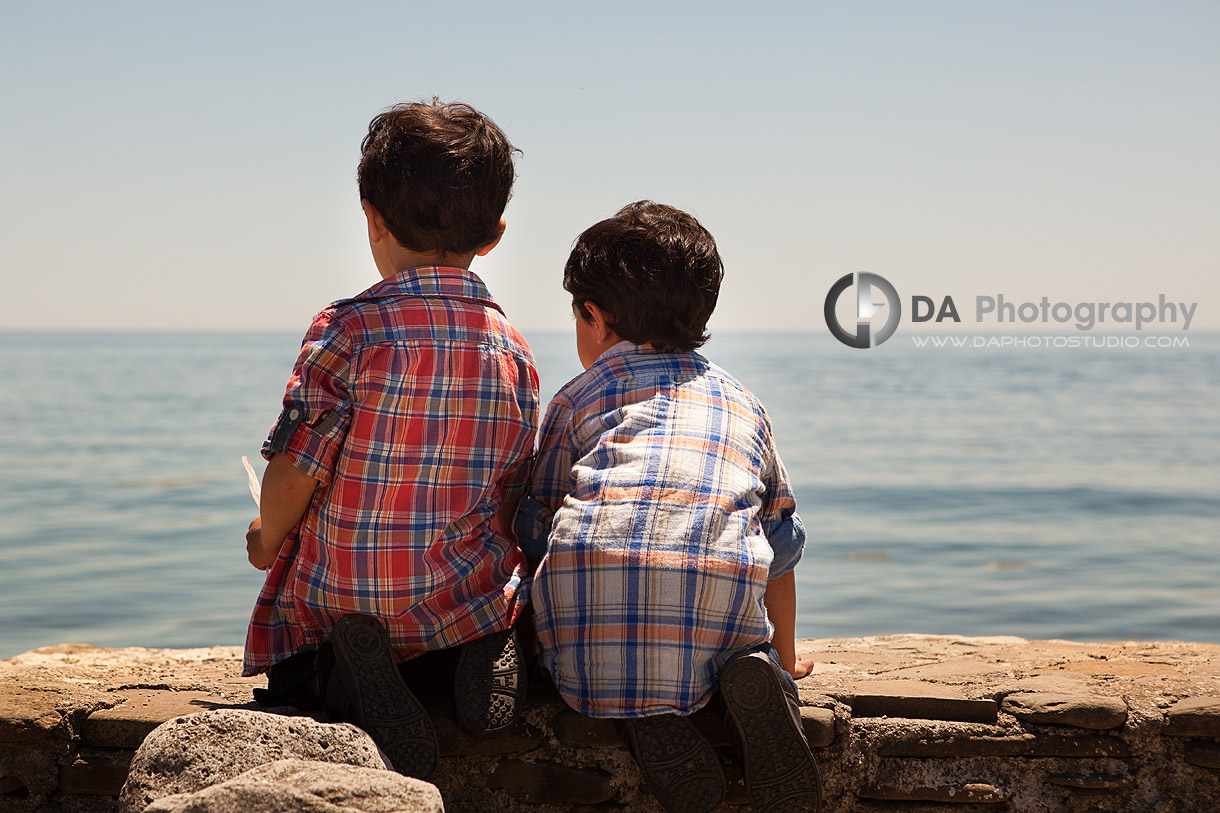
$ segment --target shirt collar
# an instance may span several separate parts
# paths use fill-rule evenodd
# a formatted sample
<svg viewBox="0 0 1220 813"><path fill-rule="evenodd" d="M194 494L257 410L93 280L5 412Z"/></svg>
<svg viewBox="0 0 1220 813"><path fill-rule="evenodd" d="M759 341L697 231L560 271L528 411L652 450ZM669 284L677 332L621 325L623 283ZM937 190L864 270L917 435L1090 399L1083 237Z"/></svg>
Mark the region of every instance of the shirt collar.
<svg viewBox="0 0 1220 813"><path fill-rule="evenodd" d="M642 347L627 340L622 340L608 348L595 360L595 364L615 356L624 355L631 353L651 354L656 352L654 350Z"/></svg>
<svg viewBox="0 0 1220 813"><path fill-rule="evenodd" d="M467 269L442 266L422 266L405 270L391 277L384 279L370 287L357 298L367 298L403 295L430 296L480 301L498 309L487 287L477 275Z"/></svg>

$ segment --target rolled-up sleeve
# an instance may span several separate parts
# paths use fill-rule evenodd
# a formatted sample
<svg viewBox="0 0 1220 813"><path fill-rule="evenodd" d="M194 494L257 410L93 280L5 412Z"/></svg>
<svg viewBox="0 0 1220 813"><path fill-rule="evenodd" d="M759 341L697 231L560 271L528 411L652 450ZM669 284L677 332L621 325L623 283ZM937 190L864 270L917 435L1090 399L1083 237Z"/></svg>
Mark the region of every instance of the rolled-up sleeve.
<svg viewBox="0 0 1220 813"><path fill-rule="evenodd" d="M301 350L286 388L282 411L262 447L262 455L268 460L275 454L286 454L297 469L323 483L329 483L350 422L352 407L348 386L351 368L351 344L340 323L330 311L323 311L315 319L303 342Z"/></svg>

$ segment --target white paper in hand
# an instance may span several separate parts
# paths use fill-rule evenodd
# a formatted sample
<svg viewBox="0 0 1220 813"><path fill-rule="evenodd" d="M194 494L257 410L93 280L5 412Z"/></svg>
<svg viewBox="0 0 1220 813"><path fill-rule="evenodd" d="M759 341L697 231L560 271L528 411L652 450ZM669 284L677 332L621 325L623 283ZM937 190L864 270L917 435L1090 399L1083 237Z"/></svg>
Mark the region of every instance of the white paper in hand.
<svg viewBox="0 0 1220 813"><path fill-rule="evenodd" d="M261 487L260 482L249 460L246 456L242 456L242 461L247 472L250 492L256 505L261 507Z"/></svg>

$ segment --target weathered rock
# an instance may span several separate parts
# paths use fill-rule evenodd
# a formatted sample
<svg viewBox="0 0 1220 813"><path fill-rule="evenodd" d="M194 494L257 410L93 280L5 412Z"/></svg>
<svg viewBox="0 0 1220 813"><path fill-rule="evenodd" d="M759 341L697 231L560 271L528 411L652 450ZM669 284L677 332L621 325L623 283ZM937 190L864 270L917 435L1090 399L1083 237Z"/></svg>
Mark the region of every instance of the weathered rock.
<svg viewBox="0 0 1220 813"><path fill-rule="evenodd" d="M1220 771L1220 743L1191 743L1186 747L1184 758L1187 763L1199 767Z"/></svg>
<svg viewBox="0 0 1220 813"><path fill-rule="evenodd" d="M83 748L75 759L60 768L59 787L63 793L83 795L118 796L129 772L132 755L130 751L118 749Z"/></svg>
<svg viewBox="0 0 1220 813"><path fill-rule="evenodd" d="M1053 774L1047 777L1048 783L1056 786L1097 790L1110 790L1131 788L1134 784L1134 779L1130 774L1122 773L1111 773L1091 771Z"/></svg>
<svg viewBox="0 0 1220 813"><path fill-rule="evenodd" d="M8 710L0 720L0 743L15 743L54 740L62 740L66 745L72 734L62 701L53 693L28 691L16 686L0 685L0 706Z"/></svg>
<svg viewBox="0 0 1220 813"><path fill-rule="evenodd" d="M609 800L614 794L610 774L598 769L572 767L548 761L527 762L520 760L503 760L488 781L488 787L504 790L515 799L532 804L570 804L595 805Z"/></svg>
<svg viewBox="0 0 1220 813"><path fill-rule="evenodd" d="M3 792L6 796L23 797L37 802L46 798L56 789L59 780L57 763L54 751L41 749L35 745L23 744L0 744L0 787L7 788Z"/></svg>
<svg viewBox="0 0 1220 813"><path fill-rule="evenodd" d="M224 782L190 793L167 796L157 800L144 813L299 813L442 813L443 807L440 791L432 784L386 770L295 759L285 759L261 765Z"/></svg>
<svg viewBox="0 0 1220 813"><path fill-rule="evenodd" d="M1060 725L1096 730L1106 730L1118 728L1125 724L1128 714L1127 706L1121 699L1099 695L1064 695L1045 693L1017 693L1006 696L1001 706L1002 710L1025 722Z"/></svg>
<svg viewBox="0 0 1220 813"><path fill-rule="evenodd" d="M1166 715L1167 719L1165 733L1175 736L1205 738L1220 738L1220 697L1192 697L1180 700L1169 709Z"/></svg>
<svg viewBox="0 0 1220 813"><path fill-rule="evenodd" d="M827 747L833 743L836 735L835 724L835 716L833 710L829 709L803 706L800 711L802 726L807 740L811 748Z"/></svg>
<svg viewBox="0 0 1220 813"><path fill-rule="evenodd" d="M513 726L494 737L482 738L472 737L462 732L456 720L448 716L443 717L433 716L432 721L437 736L439 756L490 756L530 751L541 745L545 739L544 732L525 721L519 721Z"/></svg>
<svg viewBox="0 0 1220 813"><path fill-rule="evenodd" d="M624 747L622 737L614 720L588 717L568 709L557 714L553 721L553 729L557 742L570 747ZM835 717L832 709L802 706L800 710L802 726L810 746L814 748L826 747L833 743L835 738ZM725 726L721 714L704 709L691 715L690 721L711 746L719 748L734 746L731 734Z"/></svg>
<svg viewBox="0 0 1220 813"><path fill-rule="evenodd" d="M1099 735L1091 736L1035 735L1031 734L991 737L962 735L958 736L932 737L915 734L902 734L891 738L878 748L878 754L885 757L927 758L1000 757L1055 757L1088 758L1104 757L1125 758L1130 756L1130 747L1118 737Z"/></svg>
<svg viewBox="0 0 1220 813"><path fill-rule="evenodd" d="M858 694L847 700L855 717L887 717L967 722L994 723L997 718L997 704L990 700L976 700L953 697L920 696L881 694Z"/></svg>
<svg viewBox="0 0 1220 813"><path fill-rule="evenodd" d="M961 785L952 785L921 787L916 786L874 785L863 788L857 794L860 798L889 801L924 801L946 803L977 804L984 803L1004 803L1005 796L994 786L984 783L968 783Z"/></svg>
<svg viewBox="0 0 1220 813"><path fill-rule="evenodd" d="M287 717L245 710L215 710L173 719L155 729L136 752L128 778L120 797L121 809L140 812L154 800L174 794L189 793L229 780L256 766L283 759L293 758L372 768L385 768L386 764L372 740L361 730L351 725L321 723L305 717Z"/></svg>
<svg viewBox="0 0 1220 813"><path fill-rule="evenodd" d="M573 747L621 747L623 742L614 720L589 717L571 709L563 709L553 718L553 731L558 742L563 745Z"/></svg>

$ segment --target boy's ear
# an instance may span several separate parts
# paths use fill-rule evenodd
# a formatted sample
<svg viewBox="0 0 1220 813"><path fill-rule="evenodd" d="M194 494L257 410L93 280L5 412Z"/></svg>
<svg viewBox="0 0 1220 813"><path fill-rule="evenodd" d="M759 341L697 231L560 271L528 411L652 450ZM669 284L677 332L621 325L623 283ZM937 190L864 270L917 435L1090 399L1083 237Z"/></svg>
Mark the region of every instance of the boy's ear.
<svg viewBox="0 0 1220 813"><path fill-rule="evenodd" d="M366 199L361 199L361 205L365 214L368 228L368 237L370 244L375 244L381 242L389 233L385 221L381 214L371 202Z"/></svg>
<svg viewBox="0 0 1220 813"><path fill-rule="evenodd" d="M496 237L490 243L476 251L476 255L481 257L487 254L498 245L503 235L506 228L506 221L502 216L498 223Z"/></svg>
<svg viewBox="0 0 1220 813"><path fill-rule="evenodd" d="M613 344L618 342L617 335L614 331L608 313L595 303L591 301L584 301L584 306L590 314L589 323L593 329L594 335L598 342ZM613 337L614 341L608 341Z"/></svg>

